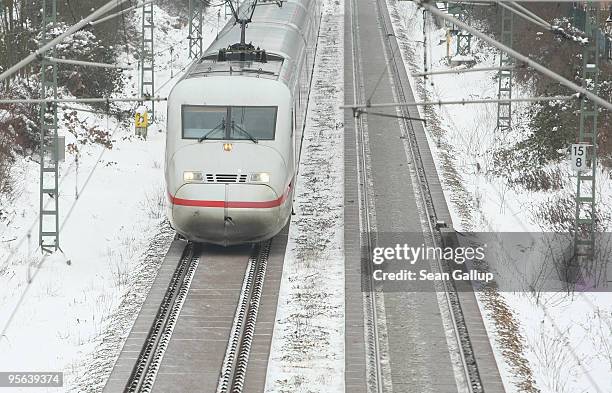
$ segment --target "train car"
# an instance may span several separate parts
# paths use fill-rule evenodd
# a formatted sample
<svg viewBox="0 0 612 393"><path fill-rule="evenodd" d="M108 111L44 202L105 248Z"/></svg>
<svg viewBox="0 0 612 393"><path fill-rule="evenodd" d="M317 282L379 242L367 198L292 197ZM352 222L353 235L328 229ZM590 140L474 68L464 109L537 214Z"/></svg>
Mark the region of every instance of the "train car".
<svg viewBox="0 0 612 393"><path fill-rule="evenodd" d="M168 99L165 177L169 201L168 216L176 232L189 240L226 246L262 241L273 237L285 226L291 215L296 178L321 16L319 0L287 0L280 6L269 4L257 6L246 30L246 41L240 37L245 31L233 19L223 28L218 37L172 89Z"/></svg>

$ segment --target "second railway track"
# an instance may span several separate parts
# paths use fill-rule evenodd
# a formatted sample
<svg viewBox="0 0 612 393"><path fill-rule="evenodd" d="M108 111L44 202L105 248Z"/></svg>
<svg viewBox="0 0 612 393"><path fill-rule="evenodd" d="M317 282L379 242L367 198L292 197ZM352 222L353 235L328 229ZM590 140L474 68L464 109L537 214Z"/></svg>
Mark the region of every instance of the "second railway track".
<svg viewBox="0 0 612 393"><path fill-rule="evenodd" d="M461 365L465 378L467 391L471 393L479 393L484 392L470 337L468 331L456 288L452 282L444 281L441 286L444 291L444 298L449 311L450 320L461 360ZM410 113L409 107L399 107L398 109L403 117L400 121L404 122L404 128L407 132L405 138L408 142L410 152L417 171L418 183L417 192L422 204L426 218L427 228L431 236L431 241L434 246L444 246L440 232L434 229L437 219L434 203L418 143L415 129L411 118L419 118L418 114ZM406 86L400 70L404 65L399 48L399 44L395 35L385 0L375 0L379 19L385 43L385 50L387 54L388 67L392 77L398 102L408 102L406 91L411 86ZM448 271L448 265L438 259L435 268L439 271Z"/></svg>
<svg viewBox="0 0 612 393"><path fill-rule="evenodd" d="M436 288L444 293L444 304L440 306L447 309L463 377L457 378L459 391L478 393L484 391L476 359L457 291L453 283L446 283ZM437 218L434 204L420 151L415 129L411 119L419 118L406 107L399 107L398 117L402 123L402 137L407 143L409 156L414 166L416 175L413 180L417 202L427 232L426 237L433 246L443 245L440 232L434 229ZM363 282L365 293L364 314L366 318L366 344L369 368L367 381L368 391L378 393L391 390L392 382L387 380L389 372L385 373L384 368L389 366L381 363L381 353L377 311L379 307L377 300L382 291L366 272L370 279ZM362 246L370 251L376 241L372 234L376 232L376 214L370 188L373 181L369 176L367 122L363 114L357 114L355 121L359 165L361 220ZM407 83L403 62L387 9L386 0L373 0L384 47L384 53L394 96L399 103L407 101L406 89L412 88ZM361 58L362 54L359 42L359 21L355 0L349 0L351 9L353 68L353 85L355 89L352 102L367 102L362 74ZM447 271L448 267L440 260L431 268L440 271Z"/></svg>
<svg viewBox="0 0 612 393"><path fill-rule="evenodd" d="M450 320L458 349L463 373L465 377L465 387L469 393L479 393L484 392L481 378L474 354L474 351L457 291L453 282L443 281L441 286L444 293L444 298L449 311ZM408 107L398 107L402 117L400 121L404 123L404 129L408 133L404 136L408 143L412 159L416 167L419 187L415 190L421 200L426 219L427 227L431 236L431 242L435 246L444 246L442 237L439 231L434 229L438 217L435 207L418 142L412 118L419 118L418 113L412 113ZM408 95L405 90L412 88L406 84L404 64L385 0L375 0L379 19L385 43L388 65L395 88L394 89L398 102L409 102ZM437 258L435 269L439 271L449 271L449 266ZM404 71L402 76L400 69Z"/></svg>

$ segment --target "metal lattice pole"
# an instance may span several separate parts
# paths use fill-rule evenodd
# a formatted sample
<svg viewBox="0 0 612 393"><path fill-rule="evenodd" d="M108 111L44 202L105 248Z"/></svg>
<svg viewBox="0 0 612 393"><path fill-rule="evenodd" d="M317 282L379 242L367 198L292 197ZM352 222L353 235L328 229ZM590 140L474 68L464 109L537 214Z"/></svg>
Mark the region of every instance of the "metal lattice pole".
<svg viewBox="0 0 612 393"><path fill-rule="evenodd" d="M470 33L463 30L459 30L457 34L457 55L462 56L469 56L471 53L471 42L472 36ZM458 16L458 19L463 22L469 23L469 15L467 11L466 5L461 4L461 12Z"/></svg>
<svg viewBox="0 0 612 393"><path fill-rule="evenodd" d="M471 42L472 36L470 33L458 28L457 26L452 26L452 30L456 35L456 55L463 56L469 56L471 53ZM469 23L469 15L467 11L468 5L460 1L458 2L448 2L448 12L464 23Z"/></svg>
<svg viewBox="0 0 612 393"><path fill-rule="evenodd" d="M202 37L203 15L204 2L200 0L189 0L189 58L199 58L202 53Z"/></svg>
<svg viewBox="0 0 612 393"><path fill-rule="evenodd" d="M513 13L505 8L501 7L501 43L512 48L513 28ZM506 132L511 129L512 121L512 105L509 100L508 102L498 102L497 121L496 129L502 132ZM499 71L498 76L498 99L506 99L510 100L512 97L512 69L504 69ZM500 51L500 67L511 67L513 64L513 59L504 51Z"/></svg>
<svg viewBox="0 0 612 393"><path fill-rule="evenodd" d="M140 93L141 97L153 97L155 92L155 86L154 79L155 75L154 68L154 26L153 3L143 3L143 10L141 36L141 49L140 68L141 72L140 81ZM149 119L154 122L155 112L155 105L154 101L150 101L150 114Z"/></svg>
<svg viewBox="0 0 612 393"><path fill-rule="evenodd" d="M55 252L59 247L59 202L58 163L59 159L58 142L58 126L57 103L43 103L40 107L40 181L39 185L40 197L39 244L43 252ZM41 97L57 99L57 64L44 59L41 62ZM52 39L51 32L57 21L57 0L43 0L42 31L42 40L44 45ZM53 57L54 50L49 52Z"/></svg>
<svg viewBox="0 0 612 393"><path fill-rule="evenodd" d="M590 100L585 99L581 100L580 118L580 128L577 142L586 146L585 170L577 173L575 231L574 255L578 264L592 260L595 248L596 216L596 206L595 189L597 154L597 128L598 106ZM589 38L589 44L583 48L582 86L595 94L598 94L599 70L599 29L597 21L598 10L595 3L589 1L586 5L585 32Z"/></svg>

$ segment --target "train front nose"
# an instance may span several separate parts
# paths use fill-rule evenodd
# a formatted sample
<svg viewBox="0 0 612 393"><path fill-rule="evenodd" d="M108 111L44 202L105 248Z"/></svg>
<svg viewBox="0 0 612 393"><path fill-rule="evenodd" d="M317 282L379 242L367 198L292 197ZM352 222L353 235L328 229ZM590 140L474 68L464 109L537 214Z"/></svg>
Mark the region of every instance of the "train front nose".
<svg viewBox="0 0 612 393"><path fill-rule="evenodd" d="M172 220L176 230L192 240L217 244L224 246L249 242L257 242L271 237L275 234L280 221L280 201L279 196L270 186L261 184L246 184L232 183L226 184L215 183L211 184L185 184L178 189L176 194L172 199Z"/></svg>

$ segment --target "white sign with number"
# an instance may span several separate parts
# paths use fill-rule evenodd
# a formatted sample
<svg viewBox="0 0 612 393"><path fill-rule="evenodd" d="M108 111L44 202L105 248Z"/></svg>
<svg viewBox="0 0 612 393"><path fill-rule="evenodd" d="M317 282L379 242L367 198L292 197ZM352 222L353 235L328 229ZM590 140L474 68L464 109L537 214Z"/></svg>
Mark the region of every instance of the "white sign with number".
<svg viewBox="0 0 612 393"><path fill-rule="evenodd" d="M584 171L588 169L586 164L587 154L587 149L592 145L584 144L572 144L571 149L570 156L572 168L575 172L580 172Z"/></svg>

